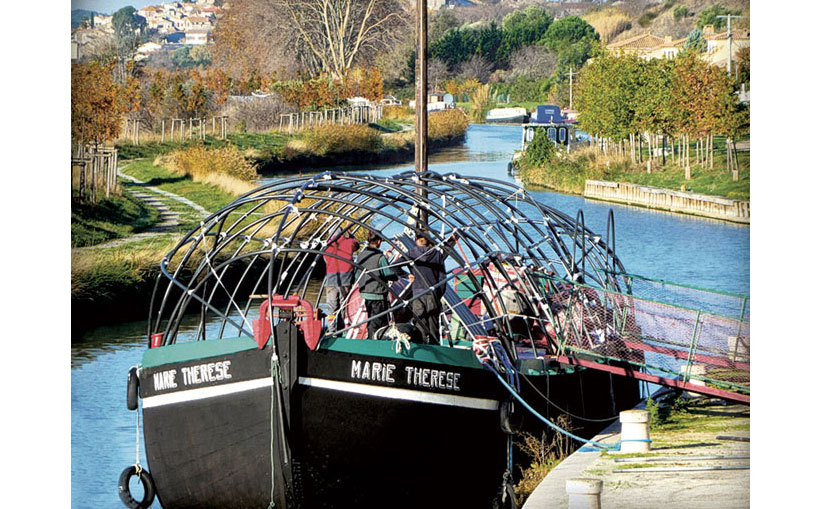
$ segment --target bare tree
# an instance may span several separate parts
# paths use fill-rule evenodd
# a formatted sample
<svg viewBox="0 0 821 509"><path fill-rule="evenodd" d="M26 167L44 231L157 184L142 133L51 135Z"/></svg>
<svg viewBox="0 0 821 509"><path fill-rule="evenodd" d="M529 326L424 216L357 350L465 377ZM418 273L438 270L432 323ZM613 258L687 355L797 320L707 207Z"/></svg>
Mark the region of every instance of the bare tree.
<svg viewBox="0 0 821 509"><path fill-rule="evenodd" d="M447 64L438 58L431 58L428 63L428 92L431 92L443 90L445 82L449 77L449 72Z"/></svg>
<svg viewBox="0 0 821 509"><path fill-rule="evenodd" d="M492 66L490 62L480 55L474 55L471 59L459 65L459 75L461 79L476 79L483 83L487 83L489 81L492 70Z"/></svg>
<svg viewBox="0 0 821 509"><path fill-rule="evenodd" d="M254 131L260 131L274 129L279 125L280 119L280 115L284 113L291 113L296 110L293 106L285 104L277 94L273 94L263 98L245 98L234 100L229 100L223 112L237 122L243 122L247 129Z"/></svg>
<svg viewBox="0 0 821 509"><path fill-rule="evenodd" d="M326 71L333 79L342 79L354 65L374 51L389 49L392 43L397 41L396 29L410 22L401 0L264 0L270 7L272 13L284 17L295 40L299 58L312 75Z"/></svg>
<svg viewBox="0 0 821 509"><path fill-rule="evenodd" d="M542 45L528 45L518 49L511 55L510 62L510 66L511 70L509 79L514 79L519 76L523 76L530 79L536 79L547 78L553 75L557 64L556 55Z"/></svg>

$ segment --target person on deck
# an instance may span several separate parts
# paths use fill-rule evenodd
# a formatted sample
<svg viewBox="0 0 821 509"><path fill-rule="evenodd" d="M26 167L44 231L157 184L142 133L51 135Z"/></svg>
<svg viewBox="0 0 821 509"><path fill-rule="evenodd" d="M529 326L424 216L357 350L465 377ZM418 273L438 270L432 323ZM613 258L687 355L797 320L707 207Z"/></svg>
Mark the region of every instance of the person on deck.
<svg viewBox="0 0 821 509"><path fill-rule="evenodd" d="M428 290L444 280L446 276L444 263L447 256L442 248L434 248L428 240L428 232L419 229L416 234L416 244L409 249L406 256L412 263L411 267L413 276L412 289L414 298L412 302L412 310L416 320L416 326L427 343L434 344L439 344L439 316L442 311L441 299L444 295L445 289L444 285L436 287L432 292ZM445 242L446 246L451 247L455 244L456 234L455 233Z"/></svg>
<svg viewBox="0 0 821 509"><path fill-rule="evenodd" d="M324 258L326 266L326 274L324 282L326 289L326 300L329 310L327 333L332 334L338 329L344 328L345 306L346 299L350 292L354 277L353 265L343 260L353 260L353 253L359 249L359 242L347 235L343 235L342 228L336 227L326 248Z"/></svg>
<svg viewBox="0 0 821 509"><path fill-rule="evenodd" d="M394 281L398 279L397 273L390 267L387 259L380 249L383 238L377 232L370 232L367 244L357 257L356 263L362 267L362 271L358 271L357 279L361 297L364 301L369 320L367 329L369 338L376 339L376 334L379 329L388 325L388 315L376 316L388 310L388 303L389 281Z"/></svg>

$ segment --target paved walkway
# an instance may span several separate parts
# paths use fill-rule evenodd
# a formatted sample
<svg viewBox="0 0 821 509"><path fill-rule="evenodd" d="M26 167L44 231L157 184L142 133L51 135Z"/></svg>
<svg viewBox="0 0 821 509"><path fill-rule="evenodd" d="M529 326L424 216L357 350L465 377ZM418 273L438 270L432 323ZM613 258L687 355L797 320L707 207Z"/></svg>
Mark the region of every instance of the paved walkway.
<svg viewBox="0 0 821 509"><path fill-rule="evenodd" d="M582 448L553 469L526 501L522 509L567 508L566 480L574 478L593 478L602 480L601 508L606 509L657 509L661 508L730 509L750 507L750 469L725 469L749 466L750 441L718 439L726 435L749 439L749 407L742 405L725 405L704 410L705 415L729 415L737 425L727 432L707 431L683 431L681 443L664 438L664 442L656 442L648 455L655 459L648 463L646 458L633 458L625 462L617 462L618 453L603 455L600 451L582 452L590 448ZM617 421L595 437L595 441L614 444L620 440L620 425ZM640 467L676 469L668 472L641 471ZM715 468L725 468L699 471L682 470L686 468ZM619 472L623 468L629 468L632 472Z"/></svg>
<svg viewBox="0 0 821 509"><path fill-rule="evenodd" d="M171 211L169 207L154 194L148 193L137 188L145 189L187 205L205 217L211 214L206 209L188 199L173 193L152 186L129 175L123 174L121 168L118 172L119 177L129 182L127 186L134 197L142 201L147 205L158 210L160 217L159 222L142 232L127 237L115 239L99 244L77 249L98 249L116 247L129 243L165 234L174 231L179 224L179 213Z"/></svg>

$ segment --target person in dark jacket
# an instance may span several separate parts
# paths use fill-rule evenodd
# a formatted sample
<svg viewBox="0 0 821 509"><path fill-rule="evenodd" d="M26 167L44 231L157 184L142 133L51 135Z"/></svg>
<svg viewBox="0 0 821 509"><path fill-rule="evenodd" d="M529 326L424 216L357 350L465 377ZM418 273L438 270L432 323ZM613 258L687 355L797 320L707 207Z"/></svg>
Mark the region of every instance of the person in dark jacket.
<svg viewBox="0 0 821 509"><path fill-rule="evenodd" d="M362 266L361 272L357 268L357 277L360 294L364 302L369 319L368 326L368 337L374 339L378 330L388 325L388 314L374 318L388 309L388 303L389 281L394 281L398 279L398 274L390 267L387 259L380 249L383 238L377 232L370 232L367 246L363 248L357 258L356 263Z"/></svg>
<svg viewBox="0 0 821 509"><path fill-rule="evenodd" d="M344 306L345 300L349 294L354 280L354 266L344 260L353 260L353 253L359 249L359 243L354 238L344 235L341 228L336 228L325 250L326 275L324 283L326 290L326 300L329 310L327 333L332 334L338 329L344 328L344 319L346 312Z"/></svg>
<svg viewBox="0 0 821 509"><path fill-rule="evenodd" d="M446 275L444 263L447 256L441 248L434 248L429 244L427 231L420 230L416 234L416 244L409 249L406 256L413 263L411 267L413 276L412 291L414 297L412 303L412 310L416 319L416 326L427 343L439 344L439 316L442 311L441 299L444 295L445 290L444 285L437 287L434 291L426 293L430 288L443 281ZM444 243L450 248L454 245L456 238L455 233Z"/></svg>

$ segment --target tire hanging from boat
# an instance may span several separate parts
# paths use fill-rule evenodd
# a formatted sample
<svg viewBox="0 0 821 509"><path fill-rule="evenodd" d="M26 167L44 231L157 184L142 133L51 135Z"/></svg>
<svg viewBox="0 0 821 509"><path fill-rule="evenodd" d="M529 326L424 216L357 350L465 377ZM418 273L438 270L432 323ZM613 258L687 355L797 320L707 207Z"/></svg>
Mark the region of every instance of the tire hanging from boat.
<svg viewBox="0 0 821 509"><path fill-rule="evenodd" d="M148 470L137 465L133 465L126 468L121 474L119 481L119 495L122 502L131 509L146 509L150 507L154 500L156 491L153 480ZM144 487L144 495L142 500L138 501L134 499L130 491L129 483L131 478L136 475Z"/></svg>

